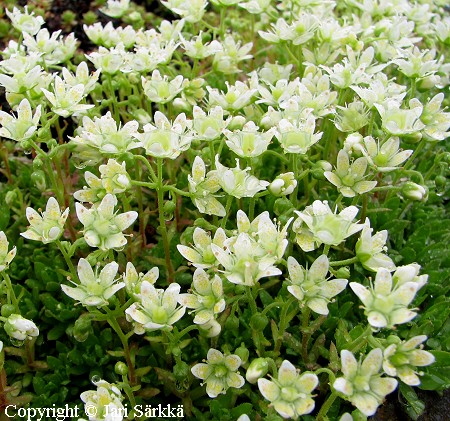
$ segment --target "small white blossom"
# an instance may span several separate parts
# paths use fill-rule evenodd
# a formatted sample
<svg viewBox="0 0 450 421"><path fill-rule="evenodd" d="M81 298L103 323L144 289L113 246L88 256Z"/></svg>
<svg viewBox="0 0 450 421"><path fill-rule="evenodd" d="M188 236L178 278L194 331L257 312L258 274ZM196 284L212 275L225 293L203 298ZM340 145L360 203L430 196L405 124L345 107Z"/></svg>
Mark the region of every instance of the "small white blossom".
<svg viewBox="0 0 450 421"><path fill-rule="evenodd" d="M3 111L0 111L0 132L0 136L14 140L19 142L31 138L36 131L41 117L41 105L38 105L33 116L31 105L27 99L23 99L17 107L17 117L14 116Z"/></svg>
<svg viewBox="0 0 450 421"><path fill-rule="evenodd" d="M158 70L154 70L150 79L142 78L142 85L146 96L151 102L165 104L173 100L183 89L183 85L184 79L182 75L177 76L171 80L166 76L162 77Z"/></svg>
<svg viewBox="0 0 450 421"><path fill-rule="evenodd" d="M93 104L79 104L85 98L85 90L84 85L80 84L75 86L70 86L58 76L56 75L53 86L53 93L43 88L42 91L50 103L52 111L63 117L67 117L74 114L76 116L93 107Z"/></svg>
<svg viewBox="0 0 450 421"><path fill-rule="evenodd" d="M129 8L130 0L108 0L106 6L107 7L100 8L100 11L106 15L110 17L117 18L115 19L120 18L127 12Z"/></svg>
<svg viewBox="0 0 450 421"><path fill-rule="evenodd" d="M120 214L114 213L114 208L117 203L117 198L111 194L106 194L98 206L88 209L79 203L75 204L78 218L84 226L83 234L87 244L92 247L97 247L102 250L120 250L126 245L127 241L122 231L132 225L138 216L137 212L131 211Z"/></svg>
<svg viewBox="0 0 450 421"><path fill-rule="evenodd" d="M300 374L292 363L284 359L278 371L278 377L271 380L271 381L264 378L258 379L258 388L265 399L269 400L274 409L284 418L298 418L299 416L311 413L314 409L315 403L312 397L312 391L319 385L319 379L315 374L308 372Z"/></svg>
<svg viewBox="0 0 450 421"><path fill-rule="evenodd" d="M347 284L347 280L343 279L338 279L328 280L327 276L329 268L329 261L326 255L322 255L314 261L309 270L305 270L292 256L288 256L288 267L290 284L287 288L290 293L299 300L301 304L304 304L317 313L323 315L329 315L328 304L332 298L344 290Z"/></svg>
<svg viewBox="0 0 450 421"><path fill-rule="evenodd" d="M152 284L147 281L142 281L140 288L140 293L135 297L139 300L133 304L125 311L128 320L136 322L134 330L138 334L142 334L146 331L151 331L163 329L171 330L173 324L182 318L185 313L186 307L177 307L181 288L179 284L175 283L170 284L166 290L160 289L156 289Z"/></svg>
<svg viewBox="0 0 450 421"><path fill-rule="evenodd" d="M245 383L244 378L237 372L242 362L239 356L233 354L224 356L221 352L212 348L207 352L207 359L206 363L199 363L192 367L191 371L194 376L202 380L206 383L206 392L210 398L214 398L221 394L225 394L230 387L235 388L241 388Z"/></svg>
<svg viewBox="0 0 450 421"><path fill-rule="evenodd" d="M20 32L24 32L29 34L34 35L40 30L41 26L45 23L43 18L40 16L35 16L33 12L29 13L26 5L24 8L24 12L21 12L18 8L14 7L11 13L7 8L5 11L10 20L12 25L16 29Z"/></svg>
<svg viewBox="0 0 450 421"><path fill-rule="evenodd" d="M383 357L382 350L378 348L372 350L363 361L358 362L354 356L350 351L346 350L341 351L341 361L343 377L337 378L332 387L337 391L341 393L366 416L374 415L379 405L383 402L386 395L394 391L398 384L397 380L390 378L383 378L380 373Z"/></svg>
<svg viewBox="0 0 450 421"><path fill-rule="evenodd" d="M63 212L61 212L60 207L57 201L54 197L50 197L47 202L46 209L41 215L29 206L26 210L26 215L30 225L25 233L21 233L22 236L30 240L41 241L45 244L55 241L60 238L64 230L64 225L69 213L69 207Z"/></svg>
<svg viewBox="0 0 450 421"><path fill-rule="evenodd" d="M105 265L98 275L98 266L96 269L95 274L89 262L85 259L81 258L79 261L77 270L80 284L72 283L76 286L72 287L65 285L61 285L63 291L70 297L78 301L85 306L92 306L99 307L107 305L111 297L119 290L125 286L125 282L116 282L115 277L118 270L118 265L115 261Z"/></svg>
<svg viewBox="0 0 450 421"><path fill-rule="evenodd" d="M222 165L219 161L219 156L216 155L215 163L217 169L210 172L217 176L219 183L223 190L230 195L237 198L246 197L253 197L258 192L265 189L270 183L266 181L260 180L253 176L247 173L251 169L248 168L241 170L239 166L239 160L236 159L236 168L229 168Z"/></svg>
<svg viewBox="0 0 450 421"><path fill-rule="evenodd" d="M389 344L383 353L383 370L390 376L397 377L405 383L411 386L416 386L420 385L420 379L415 368L429 365L435 362L435 357L430 352L424 351L422 343L428 339L426 335L422 335L416 336L406 341L401 341L398 336L392 335L386 339ZM417 349L418 345L421 348Z"/></svg>
<svg viewBox="0 0 450 421"><path fill-rule="evenodd" d="M163 158L176 159L181 153L189 148L193 137L191 129L192 121L187 120L184 113L178 115L172 124L163 113L156 111L154 118L154 125L150 123L144 126L144 133L137 133L133 136L138 139L146 150L146 153L157 158Z"/></svg>
<svg viewBox="0 0 450 421"><path fill-rule="evenodd" d="M89 421L123 421L123 415L126 411L124 406L122 403L123 397L119 389L115 384L111 384L103 380L94 381L94 377L92 381L97 388L95 391L93 390L86 391L81 393L80 397L85 405L85 411L89 418Z"/></svg>
<svg viewBox="0 0 450 421"><path fill-rule="evenodd" d="M302 212L295 211L298 217L293 226L293 230L296 234L296 240L300 247L306 252L314 250L321 244L333 245L335 246L340 244L348 237L363 229L364 224L358 224L353 222L359 210L353 205L344 209L338 214L332 212L327 202L323 202L316 200Z"/></svg>

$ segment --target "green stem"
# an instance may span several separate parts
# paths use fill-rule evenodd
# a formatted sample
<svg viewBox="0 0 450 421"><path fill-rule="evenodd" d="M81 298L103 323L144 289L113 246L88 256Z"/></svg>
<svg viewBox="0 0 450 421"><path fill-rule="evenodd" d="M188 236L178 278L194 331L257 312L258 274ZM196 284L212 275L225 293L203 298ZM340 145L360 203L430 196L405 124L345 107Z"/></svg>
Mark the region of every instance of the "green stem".
<svg viewBox="0 0 450 421"><path fill-rule="evenodd" d="M136 158L144 163L146 167L149 170L152 181L155 182L157 181L157 177L153 169L153 168L147 158L141 155L135 155Z"/></svg>
<svg viewBox="0 0 450 421"><path fill-rule="evenodd" d="M168 282L171 283L174 281L174 270L172 264L170 253L170 245L164 215L164 201L163 178L163 161L162 157L157 159L158 175L157 192L158 200L158 208L160 228L163 241Z"/></svg>
<svg viewBox="0 0 450 421"><path fill-rule="evenodd" d="M355 256L355 257L343 260L330 262L329 265L330 266L332 267L337 266L346 266L355 263L359 261L358 257Z"/></svg>
<svg viewBox="0 0 450 421"><path fill-rule="evenodd" d="M311 336L311 332L308 331L308 327L310 319L311 311L309 307L304 307L302 311L301 323L302 329L302 358L305 365L309 364L308 351L308 344Z"/></svg>
<svg viewBox="0 0 450 421"><path fill-rule="evenodd" d="M3 279L5 280L7 291L8 300L12 300L11 301L15 308L16 313L20 315L19 303L15 294L12 284L11 280L8 274L4 272L2 272Z"/></svg>
<svg viewBox="0 0 450 421"><path fill-rule="evenodd" d="M108 316L107 321L111 327L117 334L122 344L124 351L125 358L128 368L128 378L131 385L133 385L136 383L135 370L134 365L132 361L127 336L123 332L116 318L116 315L107 307L103 307Z"/></svg>
<svg viewBox="0 0 450 421"><path fill-rule="evenodd" d="M65 249L60 240L56 240L55 242L58 248L62 254L68 266L73 279L72 278L73 282L77 282L78 280L77 271L76 273L75 268L71 260L71 256L69 256Z"/></svg>
<svg viewBox="0 0 450 421"><path fill-rule="evenodd" d="M280 320L278 332L274 349L274 353L277 355L279 354L281 347L284 333L287 327L289 322L294 316L290 318L288 318L288 311L291 304L295 303L296 299L297 298L291 297L285 302L280 316Z"/></svg>
<svg viewBox="0 0 450 421"><path fill-rule="evenodd" d="M327 418L326 415L331 407L338 396L335 392L332 392L322 406L316 418L317 421L323 421L328 420L328 416Z"/></svg>
<svg viewBox="0 0 450 421"><path fill-rule="evenodd" d="M226 213L222 221L221 227L224 229L225 229L231 206L233 200L233 196L229 195L228 194L226 205Z"/></svg>

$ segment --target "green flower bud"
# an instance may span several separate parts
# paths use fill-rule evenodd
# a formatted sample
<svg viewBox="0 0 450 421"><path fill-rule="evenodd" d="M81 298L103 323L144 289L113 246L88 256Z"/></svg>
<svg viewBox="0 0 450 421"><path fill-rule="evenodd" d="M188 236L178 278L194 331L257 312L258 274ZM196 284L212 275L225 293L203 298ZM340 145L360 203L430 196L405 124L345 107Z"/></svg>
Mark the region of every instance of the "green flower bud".
<svg viewBox="0 0 450 421"><path fill-rule="evenodd" d="M7 192L5 198L5 203L9 206L13 205L17 198L17 194L16 190L12 190Z"/></svg>
<svg viewBox="0 0 450 421"><path fill-rule="evenodd" d="M247 370L246 375L246 379L249 383L254 384L258 381L258 379L263 377L267 374L269 367L268 361L264 358L255 358L250 364Z"/></svg>
<svg viewBox="0 0 450 421"><path fill-rule="evenodd" d="M423 201L425 202L428 198L428 190L426 187L409 181L404 184L401 191L402 195L406 198L413 201Z"/></svg>
<svg viewBox="0 0 450 421"><path fill-rule="evenodd" d="M73 330L73 334L75 338L78 342L84 342L88 337L92 330L91 323L92 323L92 319L90 315L91 314L85 313L80 316L75 322Z"/></svg>
<svg viewBox="0 0 450 421"><path fill-rule="evenodd" d="M35 170L31 175L31 180L32 182L38 190L42 192L46 190L46 178L45 173L41 170Z"/></svg>
<svg viewBox="0 0 450 421"><path fill-rule="evenodd" d="M236 331L239 327L239 318L234 315L230 315L226 320L225 325L225 330L231 331Z"/></svg>
<svg viewBox="0 0 450 421"><path fill-rule="evenodd" d="M33 170L37 170L42 169L43 163L42 159L40 157L36 156L33 161Z"/></svg>
<svg viewBox="0 0 450 421"><path fill-rule="evenodd" d="M250 325L252 329L259 331L261 331L267 326L269 322L268 318L264 315L258 314L256 314L251 317L250 321Z"/></svg>
<svg viewBox="0 0 450 421"><path fill-rule="evenodd" d="M314 178L318 180L325 180L324 172L326 171L330 171L332 170L332 166L329 162L324 160L321 160L316 162L312 168L311 173L313 177Z"/></svg>
<svg viewBox="0 0 450 421"><path fill-rule="evenodd" d="M127 365L123 362L118 361L115 365L114 372L117 374L125 376L128 374L128 369Z"/></svg>
<svg viewBox="0 0 450 421"><path fill-rule="evenodd" d="M181 381L185 380L189 375L190 373L190 369L188 364L183 361L179 361L173 368L173 373L176 380Z"/></svg>
<svg viewBox="0 0 450 421"><path fill-rule="evenodd" d="M247 362L250 354L248 349L246 348L244 343L241 343L240 347L235 350L235 354L239 356L240 357L242 361L242 365L245 365Z"/></svg>
<svg viewBox="0 0 450 421"><path fill-rule="evenodd" d="M293 206L292 202L288 199L284 197L277 199L274 204L274 211L275 215L279 216L283 214L287 214L289 212L293 210Z"/></svg>
<svg viewBox="0 0 450 421"><path fill-rule="evenodd" d="M341 267L336 271L335 275L337 278L348 279L350 278L350 271L349 267Z"/></svg>

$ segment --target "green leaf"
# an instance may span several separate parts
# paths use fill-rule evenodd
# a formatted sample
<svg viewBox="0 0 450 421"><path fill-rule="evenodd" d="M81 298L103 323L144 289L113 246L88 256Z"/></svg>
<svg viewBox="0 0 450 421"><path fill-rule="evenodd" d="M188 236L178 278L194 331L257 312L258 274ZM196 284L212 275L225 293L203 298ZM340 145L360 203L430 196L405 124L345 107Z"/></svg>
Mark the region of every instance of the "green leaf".
<svg viewBox="0 0 450 421"><path fill-rule="evenodd" d="M58 324L47 332L47 339L50 340L56 340L58 339L64 334L67 327L67 325L63 324Z"/></svg>
<svg viewBox="0 0 450 421"><path fill-rule="evenodd" d="M443 351L430 351L430 353L434 355L436 360L431 366L425 367L423 369L424 374L421 378L420 388L426 390L432 390L441 391L445 389L450 387L450 353Z"/></svg>
<svg viewBox="0 0 450 421"><path fill-rule="evenodd" d="M400 392L405 399L407 403L407 410L408 414L414 421L418 419L418 418L423 412L425 408L425 404L418 397L416 393L412 387L407 385L400 381L399 386Z"/></svg>

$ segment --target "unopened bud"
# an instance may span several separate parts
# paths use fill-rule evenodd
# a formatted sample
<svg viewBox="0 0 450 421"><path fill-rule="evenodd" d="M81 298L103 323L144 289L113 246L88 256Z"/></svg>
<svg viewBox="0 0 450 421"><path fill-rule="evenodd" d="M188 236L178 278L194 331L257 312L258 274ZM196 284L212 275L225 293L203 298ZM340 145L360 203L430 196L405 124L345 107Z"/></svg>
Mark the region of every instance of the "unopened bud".
<svg viewBox="0 0 450 421"><path fill-rule="evenodd" d="M269 191L275 196L285 196L291 194L297 186L297 180L295 180L293 171L288 173L280 174L268 187Z"/></svg>
<svg viewBox="0 0 450 421"><path fill-rule="evenodd" d="M265 358L255 358L250 364L247 370L246 375L246 379L249 383L254 384L261 378L267 374L269 368L269 364Z"/></svg>
<svg viewBox="0 0 450 421"><path fill-rule="evenodd" d="M403 186L401 192L404 197L413 201L426 201L428 197L428 189L425 187L410 181L407 181Z"/></svg>

